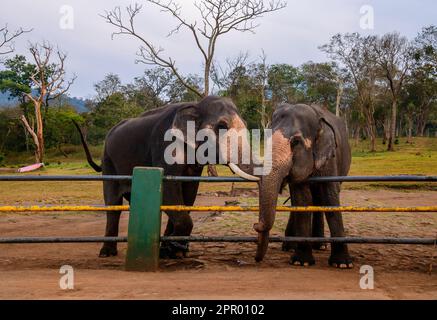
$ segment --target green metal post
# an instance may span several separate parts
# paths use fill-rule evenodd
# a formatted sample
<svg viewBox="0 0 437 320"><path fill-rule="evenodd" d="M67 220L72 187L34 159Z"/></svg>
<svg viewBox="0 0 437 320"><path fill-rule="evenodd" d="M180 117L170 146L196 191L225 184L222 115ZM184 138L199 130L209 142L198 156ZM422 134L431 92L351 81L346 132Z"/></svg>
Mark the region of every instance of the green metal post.
<svg viewBox="0 0 437 320"><path fill-rule="evenodd" d="M140 167L136 167L133 172L128 233L128 246L126 258L126 270L131 271L154 271L158 270L159 260L160 232L161 228L161 215L160 208L162 200L162 184L163 168Z"/></svg>

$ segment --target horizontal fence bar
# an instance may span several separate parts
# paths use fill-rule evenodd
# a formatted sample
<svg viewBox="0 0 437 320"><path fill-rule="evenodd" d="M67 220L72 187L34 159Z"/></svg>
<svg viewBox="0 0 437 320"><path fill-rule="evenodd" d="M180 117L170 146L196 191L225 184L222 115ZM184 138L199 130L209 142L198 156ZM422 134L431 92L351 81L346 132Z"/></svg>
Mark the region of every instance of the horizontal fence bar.
<svg viewBox="0 0 437 320"><path fill-rule="evenodd" d="M284 212L437 212L437 206L401 207L359 207L349 206L329 207L317 206L295 207L277 206L275 211ZM161 206L161 211L225 211L248 212L246 211L255 212L259 212L259 206L244 207L240 206Z"/></svg>
<svg viewBox="0 0 437 320"><path fill-rule="evenodd" d="M394 176L338 176L316 177L312 177L307 180L310 182L437 182L437 176L432 176L410 175L398 175Z"/></svg>
<svg viewBox="0 0 437 320"><path fill-rule="evenodd" d="M437 238L407 238L385 237L329 237L325 238L321 237L288 237L274 236L269 238L269 242L304 242L311 243L315 242L344 243L354 243L393 244L436 245ZM39 243L83 243L116 242L127 242L127 237L11 237L7 238L0 238L0 244ZM254 236L162 236L160 241L178 241L201 242L249 242L256 243L259 239Z"/></svg>
<svg viewBox="0 0 437 320"><path fill-rule="evenodd" d="M0 244L27 243L84 243L107 242L127 242L127 237L12 237L8 238L0 238Z"/></svg>
<svg viewBox="0 0 437 320"><path fill-rule="evenodd" d="M278 206L275 211L282 212L437 212L437 206L396 207L358 207L350 206L328 207L318 206L296 207ZM69 212L73 211L86 212L91 212L95 211L99 212L104 211L129 211L129 205L121 205L119 206L0 206L0 212L60 212L64 211ZM162 211L168 211L185 212L189 211L196 212L207 212L211 211L230 212L259 212L259 206L251 206L249 207L239 206L174 206L176 205L166 206L165 205L160 207Z"/></svg>
<svg viewBox="0 0 437 320"><path fill-rule="evenodd" d="M121 205L119 206L0 206L0 212L60 212L65 211L69 212L72 211L91 212L98 211L96 212L105 211L129 211L129 205Z"/></svg>
<svg viewBox="0 0 437 320"><path fill-rule="evenodd" d="M47 175L0 175L0 181L131 181L133 176L127 175L61 175L57 176Z"/></svg>
<svg viewBox="0 0 437 320"><path fill-rule="evenodd" d="M384 237L309 237L287 237L275 236L269 238L269 242L306 242L311 243L315 242L320 243L320 242L341 243L362 243L385 244L412 244L435 245L437 242L437 238L406 238ZM257 242L259 237L251 236L174 236L165 236L160 238L163 241L178 241L201 242Z"/></svg>
<svg viewBox="0 0 437 320"><path fill-rule="evenodd" d="M189 182L212 182L210 183L219 182L254 182L238 177L234 177L230 176L228 177L224 176L220 177L198 176L197 177L189 176L164 176L163 179L165 181Z"/></svg>
<svg viewBox="0 0 437 320"><path fill-rule="evenodd" d="M131 181L133 176L125 175L64 175L60 176L42 175L0 175L0 181ZM405 175L397 175L395 176L340 176L318 177L312 177L307 180L309 182L437 182L437 176ZM202 176L198 177L186 176L164 176L163 180L166 181L193 182L193 181L200 182L252 182L239 177L214 177Z"/></svg>

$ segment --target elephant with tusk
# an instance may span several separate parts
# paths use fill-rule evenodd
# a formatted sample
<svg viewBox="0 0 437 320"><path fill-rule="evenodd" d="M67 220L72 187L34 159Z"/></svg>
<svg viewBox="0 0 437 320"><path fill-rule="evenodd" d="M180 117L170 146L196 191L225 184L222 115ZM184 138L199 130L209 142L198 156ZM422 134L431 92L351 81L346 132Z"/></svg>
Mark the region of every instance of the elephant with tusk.
<svg viewBox="0 0 437 320"><path fill-rule="evenodd" d="M341 119L335 116L329 111L318 106L301 104L292 105L286 103L277 107L272 118L272 150L271 169L270 173L261 177L259 199L260 210L258 223L254 224L254 228L258 233L258 245L255 259L260 262L265 256L268 246L269 232L274 224L278 194L283 186L288 183L290 189L292 205L297 206L307 206L311 205L326 206L339 206L340 182L314 183L305 182L309 177L326 176L344 176L348 174L351 161L351 154L346 127ZM313 237L324 237L324 228L323 213L291 213L289 219L285 234L287 236ZM333 243L331 247L330 265L340 268L352 268L353 264L346 244ZM298 243L291 258L290 264L306 266L316 263L312 253L313 246L308 243ZM326 213L326 217L332 237L344 237L344 229L341 212L332 213ZM291 243L284 243L283 249L287 250L291 248Z"/></svg>
<svg viewBox="0 0 437 320"><path fill-rule="evenodd" d="M163 167L165 175L184 176L201 176L204 165L208 163L198 161L196 152L201 146L198 142L188 139L190 129L192 135L196 135L200 130L204 129L217 135L222 131L246 132L246 126L239 114L235 105L230 99L213 96L204 97L200 102L194 102L170 104L144 113L138 117L121 121L110 130L106 136L101 165L96 164L91 157L86 141L78 125L76 127L80 133L83 146L89 163L93 169L106 175L131 175L135 166L142 166ZM199 182L178 182L164 181L163 186L163 205L193 205L197 194ZM188 212L184 213L170 211L166 213L169 217L165 232L165 236L190 236L194 224ZM130 201L131 183L120 181L103 181L103 188L105 205L121 205L124 199ZM243 134L239 142L238 152L235 163L228 161L224 162L237 174L247 179L256 181L260 179L252 175L253 164L242 161L242 143L248 144L247 135ZM188 249L188 244L183 242L161 243L161 257L175 258L184 256ZM105 236L118 236L120 212L108 212ZM219 158L225 158L229 153L228 146L213 138L213 144L216 158L214 163L219 163ZM100 256L105 257L117 255L117 244L113 242L104 243L100 251ZM182 145L182 151L169 163L167 149L177 140ZM178 131L181 135L173 141L165 138L168 132ZM196 156L192 161L188 161L188 150L193 151Z"/></svg>

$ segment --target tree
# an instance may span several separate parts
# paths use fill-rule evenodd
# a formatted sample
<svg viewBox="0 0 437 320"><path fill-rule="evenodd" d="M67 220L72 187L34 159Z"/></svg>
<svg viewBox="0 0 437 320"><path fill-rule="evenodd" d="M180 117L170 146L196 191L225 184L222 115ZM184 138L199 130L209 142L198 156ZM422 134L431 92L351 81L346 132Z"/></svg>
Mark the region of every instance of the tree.
<svg viewBox="0 0 437 320"><path fill-rule="evenodd" d="M376 125L374 116L375 110L374 98L377 85L378 74L379 70L374 60L372 49L374 38L373 36L362 37L357 33L348 33L343 35L337 34L332 37L329 43L319 47L322 51L326 52L331 59L337 62L346 69L349 74L356 91L356 102L361 113L365 117L366 130L370 140L370 149L372 152L376 151Z"/></svg>
<svg viewBox="0 0 437 320"><path fill-rule="evenodd" d="M31 76L32 84L36 90L29 93L25 93L26 97L34 104L34 117L32 123L30 124L25 114L21 115L21 120L32 138L35 145L35 154L36 162L43 162L45 148L44 145L44 126L41 108L48 100L48 96L54 99L63 95L68 91L76 76L69 80L66 79L66 73L64 65L67 55L56 49L57 62L51 62L55 50L49 43L45 42L42 44L31 44L29 50L34 60L36 67L35 73Z"/></svg>
<svg viewBox="0 0 437 320"><path fill-rule="evenodd" d="M94 88L96 92L96 96L95 98L97 102L100 102L106 99L110 96L120 91L122 85L121 80L119 76L113 73L110 73L105 76L105 78L97 83L94 84Z"/></svg>
<svg viewBox="0 0 437 320"><path fill-rule="evenodd" d="M397 32L385 34L381 38L377 37L372 41L376 64L380 67L388 86L390 90L392 100L390 128L387 151L394 151L394 142L396 133L397 113L398 100L408 71L409 71L412 63L412 48L407 38L400 36Z"/></svg>
<svg viewBox="0 0 437 320"><path fill-rule="evenodd" d="M436 107L437 101L437 27L432 26L424 27L414 40L414 62L412 68L411 76L407 80L407 92L409 92L409 97L413 99L416 107L416 129L417 135L424 136L425 127L431 114Z"/></svg>
<svg viewBox="0 0 437 320"><path fill-rule="evenodd" d="M192 35L194 44L202 56L203 70L203 91L192 85L178 70L175 58L164 56L164 49L151 43L146 36L140 35L135 29L135 19L143 7L137 3L126 8L128 19L123 19L122 13L119 7L107 12L103 16L107 23L111 24L118 28L118 32L114 32L113 35L131 35L142 43L138 55L138 61L147 64L155 65L169 69L175 75L182 85L199 97L207 96L210 91L210 75L218 41L220 37L232 31L247 32L253 32L258 25L254 22L267 13L277 11L285 7L287 3L276 0L272 0L266 4L264 0L201 0L194 4L201 17L200 21L189 22L182 15L180 5L172 0L165 2L158 0L145 0L174 17L177 22L176 27L170 31L169 36L184 29Z"/></svg>
<svg viewBox="0 0 437 320"><path fill-rule="evenodd" d="M327 110L337 102L337 86L338 76L335 71L333 63L316 63L309 61L301 66L301 70L305 85L305 89L307 98L310 102L319 103L323 105Z"/></svg>
<svg viewBox="0 0 437 320"><path fill-rule="evenodd" d="M26 94L28 94L31 92L32 84L31 76L35 73L36 67L35 65L27 62L25 57L21 55L17 55L14 57L6 60L4 63L6 70L0 72L0 92L7 92L11 98L18 98L21 104L25 103Z"/></svg>
<svg viewBox="0 0 437 320"><path fill-rule="evenodd" d="M269 69L268 82L268 86L271 91L272 89L272 104L277 105L283 102L296 103L305 101L304 92L304 80L301 73L299 69L291 65L285 64L272 64Z"/></svg>
<svg viewBox="0 0 437 320"><path fill-rule="evenodd" d="M32 83L31 76L35 73L36 67L35 65L27 62L25 57L21 55L17 55L14 57L6 60L4 63L6 70L0 72L0 92L7 92L10 98L18 98L22 112L27 118L31 105L26 98L26 94L31 93L32 87ZM26 150L29 150L29 133L23 125L24 132L25 134Z"/></svg>
<svg viewBox="0 0 437 320"><path fill-rule="evenodd" d="M10 31L7 24L6 26L0 27L0 56L9 54L10 53L14 52L15 49L14 44L14 40L23 34L31 31L33 30L25 30L22 28L20 28L14 31Z"/></svg>

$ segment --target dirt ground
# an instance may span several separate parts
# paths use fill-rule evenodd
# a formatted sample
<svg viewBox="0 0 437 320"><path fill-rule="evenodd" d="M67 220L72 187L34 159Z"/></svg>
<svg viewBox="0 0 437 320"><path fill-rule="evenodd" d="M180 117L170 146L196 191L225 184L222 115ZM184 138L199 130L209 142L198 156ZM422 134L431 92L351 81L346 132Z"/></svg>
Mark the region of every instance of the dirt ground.
<svg viewBox="0 0 437 320"><path fill-rule="evenodd" d="M271 244L265 260L259 264L254 262L255 244L192 243L190 247L189 257L181 260L161 260L159 272L153 273L124 272L125 244L119 244L119 257L97 258L100 244L76 244L0 245L0 299L437 299L437 249L433 246L350 244L350 251L355 259L355 267L350 270L338 270L328 266L329 251L315 251L316 265L311 267L298 267L287 264L291 253L282 252L279 244ZM0 233L2 237L15 236L100 236L104 232L105 214L58 213L54 214L8 214L0 216ZM435 237L437 233L437 215L430 213L344 213L347 234L351 236L378 236ZM342 205L391 206L437 205L437 193L425 191L417 192L407 192L380 190L345 190L342 194ZM255 235L251 225L258 219L255 213L192 213L195 224L194 235ZM199 195L197 205L223 205L227 201L237 201L243 205L253 205L257 200L251 192L235 197L228 197L221 194ZM74 269L74 290L61 290L59 286L60 275L59 268L63 265L71 265ZM374 267L375 282L373 291L360 289L360 268L363 264ZM287 214L279 213L272 235L282 235L287 221ZM124 214L121 221L121 235L126 235L128 215ZM92 199L86 199L86 203L93 203Z"/></svg>

